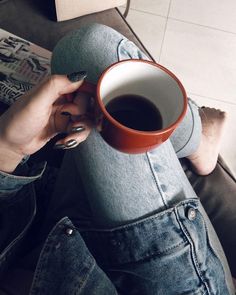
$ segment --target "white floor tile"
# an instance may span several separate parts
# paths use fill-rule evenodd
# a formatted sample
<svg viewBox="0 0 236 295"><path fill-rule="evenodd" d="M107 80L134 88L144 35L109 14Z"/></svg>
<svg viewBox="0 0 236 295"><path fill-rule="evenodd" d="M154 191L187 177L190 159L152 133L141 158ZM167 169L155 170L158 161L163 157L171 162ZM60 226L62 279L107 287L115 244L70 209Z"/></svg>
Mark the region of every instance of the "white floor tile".
<svg viewBox="0 0 236 295"><path fill-rule="evenodd" d="M134 31L143 43L154 58L157 62L159 60L162 41L163 39L166 21L166 18L134 10L130 10L127 19L128 22Z"/></svg>
<svg viewBox="0 0 236 295"><path fill-rule="evenodd" d="M216 30L169 19L167 25L160 62L162 64L174 72L182 81L187 91L198 95L236 103L236 35ZM148 31L145 26L146 33Z"/></svg>
<svg viewBox="0 0 236 295"><path fill-rule="evenodd" d="M130 8L133 9L146 12L150 12L149 13L167 17L169 9L169 6L170 0L131 0L131 4Z"/></svg>
<svg viewBox="0 0 236 295"><path fill-rule="evenodd" d="M126 8L122 6L118 6L120 7L117 7L122 14L124 13L125 9Z"/></svg>
<svg viewBox="0 0 236 295"><path fill-rule="evenodd" d="M211 107L218 108L227 112L228 116L228 120L223 138L223 142L220 154L222 155L225 161L230 168L236 177L236 105L234 105L215 100L197 96L195 95L190 95L191 98L195 101L196 101L199 106L207 106Z"/></svg>
<svg viewBox="0 0 236 295"><path fill-rule="evenodd" d="M236 33L236 4L235 0L227 0L227 2L219 0L210 0L206 1L202 0L195 1L191 0L171 0L170 17L165 31L166 19L155 15L167 16L169 4L170 0L131 0L131 9L127 19L129 23L134 30L155 59L168 68L174 72L180 79L183 83L190 97L194 99L198 104L222 109L226 111L229 116L228 121L223 139L221 154L228 165L236 176L236 67L236 34L219 31L223 30ZM160 55L161 46L164 34L165 36L161 56ZM220 29L218 31L204 26ZM177 19L182 21L177 21L171 18ZM189 24L195 23L200 25Z"/></svg>
<svg viewBox="0 0 236 295"><path fill-rule="evenodd" d="M171 3L170 12L169 16L177 19L198 24L212 27L227 31L236 33L236 0L225 0L227 1L217 0L172 0Z"/></svg>

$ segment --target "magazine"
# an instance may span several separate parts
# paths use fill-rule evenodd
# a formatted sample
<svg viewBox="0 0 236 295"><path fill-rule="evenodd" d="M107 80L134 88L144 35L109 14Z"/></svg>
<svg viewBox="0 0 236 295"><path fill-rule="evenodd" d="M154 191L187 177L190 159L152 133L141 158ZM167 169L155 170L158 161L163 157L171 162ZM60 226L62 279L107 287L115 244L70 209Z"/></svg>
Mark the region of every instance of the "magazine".
<svg viewBox="0 0 236 295"><path fill-rule="evenodd" d="M4 30L0 29L0 101L6 104L10 105L22 95L47 76L50 72L50 66L51 52L41 47L21 38L14 35Z"/></svg>

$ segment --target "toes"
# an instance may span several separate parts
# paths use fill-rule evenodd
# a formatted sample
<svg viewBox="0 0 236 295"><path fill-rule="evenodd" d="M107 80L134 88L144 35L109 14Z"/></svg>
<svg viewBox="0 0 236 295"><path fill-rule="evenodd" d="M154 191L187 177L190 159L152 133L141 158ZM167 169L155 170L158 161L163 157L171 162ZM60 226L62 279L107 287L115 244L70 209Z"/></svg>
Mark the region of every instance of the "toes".
<svg viewBox="0 0 236 295"><path fill-rule="evenodd" d="M227 118L227 113L224 111L220 109L212 108L203 106L199 109L199 113L203 121L207 119L208 120L216 120L220 118L221 119Z"/></svg>
<svg viewBox="0 0 236 295"><path fill-rule="evenodd" d="M220 111L220 115L224 118L227 118L228 117L228 113L227 113L224 111Z"/></svg>

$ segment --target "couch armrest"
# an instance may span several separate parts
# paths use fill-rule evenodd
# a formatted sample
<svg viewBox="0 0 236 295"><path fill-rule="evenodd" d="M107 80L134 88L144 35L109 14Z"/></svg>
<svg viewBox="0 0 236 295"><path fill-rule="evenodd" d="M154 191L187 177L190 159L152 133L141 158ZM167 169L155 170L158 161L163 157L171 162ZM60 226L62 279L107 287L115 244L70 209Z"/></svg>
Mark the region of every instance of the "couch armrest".
<svg viewBox="0 0 236 295"><path fill-rule="evenodd" d="M212 173L207 176L201 176L197 175L192 171L189 163L186 159L182 159L181 162L183 168L196 193L199 197L216 231L221 242L230 266L232 274L236 277L236 236L235 232L236 226L236 180L232 173L223 160L221 156L219 156L216 167Z"/></svg>

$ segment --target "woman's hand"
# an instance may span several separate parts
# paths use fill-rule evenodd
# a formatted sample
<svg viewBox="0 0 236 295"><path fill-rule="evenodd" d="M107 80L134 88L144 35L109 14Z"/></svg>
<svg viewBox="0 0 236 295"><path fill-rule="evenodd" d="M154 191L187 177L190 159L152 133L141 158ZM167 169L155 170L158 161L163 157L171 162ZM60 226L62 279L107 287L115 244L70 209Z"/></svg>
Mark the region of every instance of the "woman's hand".
<svg viewBox="0 0 236 295"><path fill-rule="evenodd" d="M73 93L80 87L83 82L84 75L72 75L77 78L75 82L71 82L66 76L60 75L56 75L52 76L46 80L40 85L24 95L11 106L0 118L0 171L13 172L25 155L30 155L34 153L44 146L49 140L59 133L65 133L68 135L58 142L56 148L69 148L74 147L86 139L90 132L93 124L91 120L86 116L80 116L86 114L88 107L90 103L90 99L84 95L76 96L71 103L65 98L65 94Z"/></svg>

